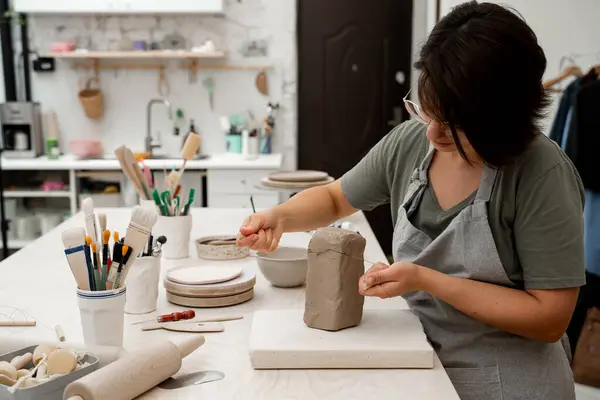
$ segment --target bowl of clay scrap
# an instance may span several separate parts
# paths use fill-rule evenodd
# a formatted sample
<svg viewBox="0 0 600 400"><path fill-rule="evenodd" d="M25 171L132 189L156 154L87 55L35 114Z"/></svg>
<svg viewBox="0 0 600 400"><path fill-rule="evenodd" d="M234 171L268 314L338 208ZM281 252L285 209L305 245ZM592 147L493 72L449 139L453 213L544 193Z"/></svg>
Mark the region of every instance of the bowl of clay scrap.
<svg viewBox="0 0 600 400"><path fill-rule="evenodd" d="M195 241L198 257L203 259L212 260L233 260L245 258L249 255L249 250L246 248L239 248L236 244L236 237L233 235L217 235L213 236L208 236L199 238Z"/></svg>
<svg viewBox="0 0 600 400"><path fill-rule="evenodd" d="M280 247L271 253L266 253L258 252L256 256L259 268L264 276L273 286L286 288L300 286L305 283L308 265L307 252L307 248L291 247Z"/></svg>

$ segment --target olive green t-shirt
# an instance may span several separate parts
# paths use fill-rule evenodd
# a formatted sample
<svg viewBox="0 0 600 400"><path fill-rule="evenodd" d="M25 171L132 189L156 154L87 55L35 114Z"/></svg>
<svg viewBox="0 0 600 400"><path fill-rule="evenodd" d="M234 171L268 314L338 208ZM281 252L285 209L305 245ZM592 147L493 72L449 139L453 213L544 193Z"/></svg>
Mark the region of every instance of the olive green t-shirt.
<svg viewBox="0 0 600 400"><path fill-rule="evenodd" d="M584 189L580 178L572 163L554 142L540 134L518 160L499 170L488 207L488 219L503 267L511 281L520 287L530 289L552 289L583 286L585 282L585 271L583 241L583 223ZM369 210L390 202L394 226L413 171L418 168L428 151L429 143L425 135L426 127L416 121L409 121L397 127L384 138L351 170L341 178L342 188L347 199L354 208ZM444 214L442 210L435 207L437 200L429 188L411 222L418 228L431 236L437 236L468 202L473 200L472 196Z"/></svg>

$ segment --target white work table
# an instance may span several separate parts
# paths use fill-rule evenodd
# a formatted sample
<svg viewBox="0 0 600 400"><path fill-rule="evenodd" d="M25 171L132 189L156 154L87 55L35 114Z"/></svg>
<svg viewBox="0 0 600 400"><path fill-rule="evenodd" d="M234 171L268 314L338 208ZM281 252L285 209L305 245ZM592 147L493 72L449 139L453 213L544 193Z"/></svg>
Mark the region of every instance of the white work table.
<svg viewBox="0 0 600 400"><path fill-rule="evenodd" d="M119 163L113 155L109 155L104 159L79 159L72 155L64 155L56 159L49 159L45 156L25 159L2 158L2 170L75 170L79 171L86 170L121 170ZM243 169L276 170L281 168L282 162L282 154L261 155L253 160L246 160L241 154L215 154L206 159L187 161L186 170L221 169ZM169 171L174 165L178 167L182 164L182 159L151 159L144 162L151 169L161 170L165 168Z"/></svg>
<svg viewBox="0 0 600 400"><path fill-rule="evenodd" d="M156 388L139 398L146 399L330 399L460 400L436 356L434 369L406 370L252 370L248 353L248 340L253 311L264 309L304 309L304 288L286 289L272 287L261 274L252 256L245 259L225 262L253 270L257 275L255 296L251 301L234 307L196 310L198 317L244 315L243 320L224 323L225 332L206 335L206 344L184 360L181 374L202 370L218 370L226 373L223 380L171 391ZM0 264L0 305L20 308L38 320L36 328L0 328L0 345L8 339L28 341L32 344L45 341L56 341L53 326L61 325L69 342L83 342L75 289L76 285L64 256L60 233L66 228L83 225L83 216L78 214ZM193 209L194 222L191 239L207 235L235 233L250 211L239 209L210 209ZM137 348L152 340L171 339L176 340L190 334L165 331L142 332L139 325L130 326L134 322L150 319L158 313L137 316L125 315L125 348ZM367 240L365 258L374 261L385 261L384 255L363 214L359 212L349 219ZM108 228L124 234L130 213L128 209L100 209L95 212L105 212L108 217ZM407 309L406 302L400 298L383 300L367 297L364 308L375 309ZM285 234L281 245L307 246L311 236L305 233ZM161 283L158 314L185 309L168 303ZM183 262L162 260L162 272ZM195 247L190 246L191 256L196 259ZM0 307L0 313L5 314L12 310ZM198 263L211 264L216 263L199 259Z"/></svg>

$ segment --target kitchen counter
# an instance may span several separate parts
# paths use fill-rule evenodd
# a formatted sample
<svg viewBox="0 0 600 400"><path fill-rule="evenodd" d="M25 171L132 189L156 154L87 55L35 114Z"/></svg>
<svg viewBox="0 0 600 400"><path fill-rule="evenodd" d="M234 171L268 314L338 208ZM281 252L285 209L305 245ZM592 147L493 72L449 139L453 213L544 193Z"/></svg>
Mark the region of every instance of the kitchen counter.
<svg viewBox="0 0 600 400"><path fill-rule="evenodd" d="M49 159L45 156L32 159L18 159L2 158L2 170L8 170L120 170L119 162L112 155L105 159L99 159L81 160L72 155L64 155L57 159ZM189 160L186 165L186 170L223 169L243 169L276 170L281 169L283 158L281 154L260 155L256 160L247 160L242 156L238 154L230 154L226 153L212 155L208 158L203 160ZM144 161L150 169L162 170L164 168L169 170L174 166L179 167L182 163L182 159L152 159Z"/></svg>
<svg viewBox="0 0 600 400"><path fill-rule="evenodd" d="M258 371L251 368L248 352L248 341L252 312L261 309L304 309L304 288L282 289L271 286L260 273L253 256L242 260L228 261L227 265L238 265L257 272L257 280L254 299L246 303L228 308L196 310L203 317L243 315L245 319L225 323L225 332L206 335L206 344L183 361L182 374L200 370L218 370L226 373L224 380L172 391L154 389L139 398L146 399L345 399L363 399L460 400L436 356L434 369L412 370L286 370ZM0 350L10 341L30 342L55 341L54 325L61 325L69 342L82 342L82 333L74 281L63 252L61 233L64 229L75 226L84 226L83 217L80 213L0 264L0 314L10 314L12 310L4 307L17 307L38 320L35 328L0 328ZM194 219L192 238L206 235L235 233L249 211L241 209L197 209L192 212ZM180 338L188 334L163 331L142 332L133 322L150 319L158 313L125 317L125 348L141 347L146 342L159 339ZM386 259L362 212L348 218L368 241L364 258L376 261ZM124 233L131 210L124 209L97 209L96 213L107 213L108 228ZM365 309L407 309L407 303L401 298L386 299L366 298ZM306 233L284 234L281 245L307 246L311 237ZM172 312L183 308L167 303L162 285L157 306L159 313ZM162 260L162 273L181 262ZM202 264L214 264L219 262L198 260ZM15 312L14 316L21 319L21 313ZM190 246L194 259L196 249Z"/></svg>

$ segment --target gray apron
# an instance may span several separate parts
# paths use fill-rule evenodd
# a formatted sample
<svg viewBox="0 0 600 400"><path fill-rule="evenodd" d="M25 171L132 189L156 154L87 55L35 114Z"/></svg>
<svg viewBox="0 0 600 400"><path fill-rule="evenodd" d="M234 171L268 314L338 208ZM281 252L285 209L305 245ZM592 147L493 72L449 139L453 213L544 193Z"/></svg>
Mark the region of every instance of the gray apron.
<svg viewBox="0 0 600 400"><path fill-rule="evenodd" d="M461 399L466 400L575 400L573 378L565 345L566 334L562 341L550 344L525 338L505 332L473 319L444 302L424 292L414 292L404 295L413 313L419 317L429 340L437 353ZM448 275L481 281L513 288L517 287L507 276L498 254L487 217L487 207L497 175L497 169L485 167L474 202L463 209L440 235L434 240L412 225L408 218L416 211L428 183L427 171L433 156L432 148L419 169L415 170L402 205L399 209L393 244L395 261L408 261L434 269Z"/></svg>

